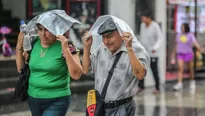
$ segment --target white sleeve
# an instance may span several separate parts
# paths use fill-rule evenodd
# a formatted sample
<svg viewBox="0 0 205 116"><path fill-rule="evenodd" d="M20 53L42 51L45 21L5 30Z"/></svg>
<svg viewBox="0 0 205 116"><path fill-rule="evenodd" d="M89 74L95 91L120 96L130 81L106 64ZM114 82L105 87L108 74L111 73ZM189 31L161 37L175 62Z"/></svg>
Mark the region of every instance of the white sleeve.
<svg viewBox="0 0 205 116"><path fill-rule="evenodd" d="M133 44L134 51L136 56L145 67L146 71L150 65L150 58L143 46L138 42L140 41L135 41Z"/></svg>
<svg viewBox="0 0 205 116"><path fill-rule="evenodd" d="M153 50L155 50L155 51L159 49L162 42L163 36L160 28L158 24L156 24L155 29L154 27L155 31L157 40L154 46L153 45Z"/></svg>

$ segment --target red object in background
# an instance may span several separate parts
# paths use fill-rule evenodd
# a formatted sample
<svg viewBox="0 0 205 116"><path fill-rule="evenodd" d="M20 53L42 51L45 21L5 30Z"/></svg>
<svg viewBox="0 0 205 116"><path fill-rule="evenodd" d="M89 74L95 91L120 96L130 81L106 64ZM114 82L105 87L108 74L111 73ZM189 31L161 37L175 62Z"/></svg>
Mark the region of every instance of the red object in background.
<svg viewBox="0 0 205 116"><path fill-rule="evenodd" d="M32 4L32 0L27 0L27 17L31 17L32 15L33 9Z"/></svg>
<svg viewBox="0 0 205 116"><path fill-rule="evenodd" d="M176 33L177 31L177 12L178 8L179 7L175 6L174 13L174 29Z"/></svg>
<svg viewBox="0 0 205 116"><path fill-rule="evenodd" d="M166 81L171 81L179 79L178 78L178 73L176 72L166 72ZM185 73L183 76L183 78L190 78L190 77L189 73Z"/></svg>

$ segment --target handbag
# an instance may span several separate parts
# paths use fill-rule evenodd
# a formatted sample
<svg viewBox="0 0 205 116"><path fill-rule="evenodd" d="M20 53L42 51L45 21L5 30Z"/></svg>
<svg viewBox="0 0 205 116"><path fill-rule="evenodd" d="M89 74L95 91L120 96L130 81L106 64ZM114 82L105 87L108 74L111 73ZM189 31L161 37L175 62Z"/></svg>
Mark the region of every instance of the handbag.
<svg viewBox="0 0 205 116"><path fill-rule="evenodd" d="M28 64L25 64L25 67L22 69L21 69L18 82L17 83L15 87L14 96L12 97L16 100L21 101L25 101L28 97L27 91L28 89L28 82L30 74L30 72Z"/></svg>
<svg viewBox="0 0 205 116"><path fill-rule="evenodd" d="M15 89L13 96L14 99L18 101L23 101L27 100L28 96L27 92L28 88L28 84L30 73L29 67L28 63L30 59L30 56L32 49L29 51L27 51L28 55L27 61L26 62L24 68L20 70L19 77L19 78L16 84ZM32 48L36 41L36 39L34 39L31 44L32 44Z"/></svg>
<svg viewBox="0 0 205 116"><path fill-rule="evenodd" d="M101 94L96 90L94 89L88 91L87 98L86 116L105 116L105 109L104 105L105 103L104 101L107 90L109 84L114 71L116 65L120 58L122 54L122 51L120 52L116 55L116 58L112 66L111 70L110 70L106 81Z"/></svg>

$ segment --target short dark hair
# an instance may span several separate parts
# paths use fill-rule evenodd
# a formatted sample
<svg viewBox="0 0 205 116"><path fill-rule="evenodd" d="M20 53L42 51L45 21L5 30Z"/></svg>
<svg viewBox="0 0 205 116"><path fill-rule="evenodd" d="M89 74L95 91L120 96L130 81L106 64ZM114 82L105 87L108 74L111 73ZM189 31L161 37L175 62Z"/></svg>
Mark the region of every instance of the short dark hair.
<svg viewBox="0 0 205 116"><path fill-rule="evenodd" d="M182 26L183 24L185 33L189 33L190 32L190 28L188 23L183 23Z"/></svg>
<svg viewBox="0 0 205 116"><path fill-rule="evenodd" d="M145 12L142 12L141 16L143 16L147 17L152 18L152 13L148 11L143 11Z"/></svg>
<svg viewBox="0 0 205 116"><path fill-rule="evenodd" d="M36 30L38 31L40 27L40 25L41 24L37 23L35 29Z"/></svg>

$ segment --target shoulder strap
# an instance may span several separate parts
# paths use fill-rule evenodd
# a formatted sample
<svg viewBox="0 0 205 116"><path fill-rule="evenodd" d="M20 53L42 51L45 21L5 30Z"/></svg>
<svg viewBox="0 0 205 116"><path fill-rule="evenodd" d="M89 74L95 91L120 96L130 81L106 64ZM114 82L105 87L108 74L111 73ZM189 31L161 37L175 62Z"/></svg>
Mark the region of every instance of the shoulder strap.
<svg viewBox="0 0 205 116"><path fill-rule="evenodd" d="M115 60L110 71L109 72L108 76L102 91L101 95L101 99L104 99L107 91L108 86L110 82L112 76L117 63L119 60L122 54L122 51L120 51L116 56Z"/></svg>

